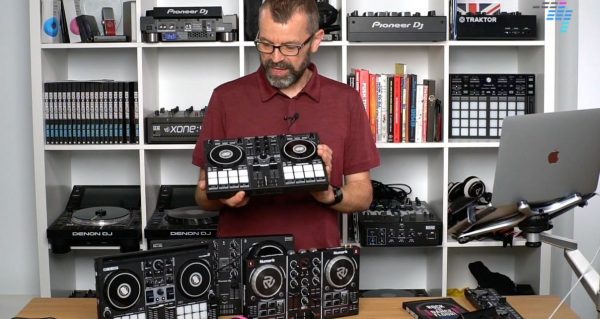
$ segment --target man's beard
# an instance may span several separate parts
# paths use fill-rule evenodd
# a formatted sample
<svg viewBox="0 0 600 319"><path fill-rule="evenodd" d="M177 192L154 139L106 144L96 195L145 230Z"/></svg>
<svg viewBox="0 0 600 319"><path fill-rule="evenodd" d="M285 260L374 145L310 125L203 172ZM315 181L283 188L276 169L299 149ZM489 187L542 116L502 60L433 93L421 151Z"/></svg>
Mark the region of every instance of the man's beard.
<svg viewBox="0 0 600 319"><path fill-rule="evenodd" d="M280 89L284 89L289 87L296 83L302 76L310 63L310 55L307 55L305 59L302 62L298 69L294 69L293 65L284 61L276 63L269 59L263 62L262 63L266 71L267 79L272 86ZM283 76L274 76L270 74L270 70L275 67L288 70L290 74Z"/></svg>

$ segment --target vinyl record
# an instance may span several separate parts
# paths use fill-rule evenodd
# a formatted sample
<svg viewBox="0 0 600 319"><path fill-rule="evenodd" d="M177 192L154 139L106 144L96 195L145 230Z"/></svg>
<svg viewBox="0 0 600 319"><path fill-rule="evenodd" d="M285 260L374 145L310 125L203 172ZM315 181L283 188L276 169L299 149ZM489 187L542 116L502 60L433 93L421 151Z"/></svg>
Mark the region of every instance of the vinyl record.
<svg viewBox="0 0 600 319"><path fill-rule="evenodd" d="M347 286L353 279L355 275L356 270L354 262L350 258L346 256L337 256L328 262L325 267L325 272L326 278L329 284L335 288L343 288Z"/></svg>
<svg viewBox="0 0 600 319"><path fill-rule="evenodd" d="M250 277L250 284L254 293L259 296L263 298L271 298L279 293L283 284L284 278L282 271L276 266L267 264L268 265L263 265L255 269L252 273Z"/></svg>
<svg viewBox="0 0 600 319"><path fill-rule="evenodd" d="M295 162L307 161L311 159L316 155L317 151L317 145L311 141L305 140L293 140L285 143L283 147L283 154L289 159Z"/></svg>
<svg viewBox="0 0 600 319"><path fill-rule="evenodd" d="M201 209L196 206L187 206L185 207L180 207L178 208L165 210L165 219L169 224L180 225L210 225L218 223L218 211L205 211Z"/></svg>
<svg viewBox="0 0 600 319"><path fill-rule="evenodd" d="M243 150L239 147L234 145L219 145L211 149L208 155L210 162L219 167L225 168L234 166L239 164L244 158L244 154Z"/></svg>
<svg viewBox="0 0 600 319"><path fill-rule="evenodd" d="M197 298L203 296L210 288L212 279L211 272L211 268L202 260L192 260L182 266L178 275L178 287L183 294L189 298Z"/></svg>
<svg viewBox="0 0 600 319"><path fill-rule="evenodd" d="M122 207L104 206L97 206L80 209L74 211L71 217L71 221L76 224L90 226L107 226L128 221L131 217L130 211Z"/></svg>
<svg viewBox="0 0 600 319"><path fill-rule="evenodd" d="M105 283L104 295L105 299L110 304L111 308L122 310L126 310L131 308L136 305L141 295L142 288L139 280L133 272L127 271L119 271L109 275Z"/></svg>

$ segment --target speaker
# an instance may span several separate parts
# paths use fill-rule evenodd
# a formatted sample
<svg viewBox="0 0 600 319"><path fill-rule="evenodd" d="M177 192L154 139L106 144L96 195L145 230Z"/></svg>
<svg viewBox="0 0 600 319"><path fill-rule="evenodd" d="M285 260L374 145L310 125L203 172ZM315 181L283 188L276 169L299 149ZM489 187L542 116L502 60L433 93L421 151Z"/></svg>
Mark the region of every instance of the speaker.
<svg viewBox="0 0 600 319"><path fill-rule="evenodd" d="M217 305L215 296L214 251L206 244L195 244L175 247L100 257L95 259L95 264L98 318L110 319L115 318L198 318L217 319Z"/></svg>
<svg viewBox="0 0 600 319"><path fill-rule="evenodd" d="M358 314L359 304L359 266L360 248L356 246L341 247L333 248L323 250L323 267L322 304L323 318L333 318Z"/></svg>
<svg viewBox="0 0 600 319"><path fill-rule="evenodd" d="M244 15L245 19L244 24L245 32L244 36L246 41L254 41L258 33L258 19L259 9L262 4L263 0L244 0Z"/></svg>
<svg viewBox="0 0 600 319"><path fill-rule="evenodd" d="M460 182L454 183L449 187L448 192L448 201L453 202L460 198L479 198L485 193L486 189L485 184L478 177L474 176L468 176L464 181Z"/></svg>

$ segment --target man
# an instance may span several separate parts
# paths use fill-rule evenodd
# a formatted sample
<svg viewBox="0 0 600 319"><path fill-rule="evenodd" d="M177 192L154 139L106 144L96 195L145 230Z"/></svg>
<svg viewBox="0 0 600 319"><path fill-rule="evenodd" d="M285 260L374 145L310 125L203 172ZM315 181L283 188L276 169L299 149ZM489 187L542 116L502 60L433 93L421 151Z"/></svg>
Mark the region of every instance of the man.
<svg viewBox="0 0 600 319"><path fill-rule="evenodd" d="M205 210L220 210L218 236L242 236L276 234L294 234L297 249L320 248L338 246L340 242L338 217L340 212L345 213L364 210L369 207L372 199L372 190L369 170L379 165L379 158L360 97L357 92L347 85L328 79L318 74L316 67L310 61L310 56L318 50L324 32L318 28L318 13L315 0L266 0L259 10L259 33L255 42L260 55L261 66L258 71L216 88L210 100L202 130L193 153L193 163L201 168L195 201ZM318 146L318 154L323 158L331 186L326 191L290 193L282 195L249 197L242 191L227 199L207 200L203 153L205 140L267 135L308 133L317 131L322 144Z"/></svg>

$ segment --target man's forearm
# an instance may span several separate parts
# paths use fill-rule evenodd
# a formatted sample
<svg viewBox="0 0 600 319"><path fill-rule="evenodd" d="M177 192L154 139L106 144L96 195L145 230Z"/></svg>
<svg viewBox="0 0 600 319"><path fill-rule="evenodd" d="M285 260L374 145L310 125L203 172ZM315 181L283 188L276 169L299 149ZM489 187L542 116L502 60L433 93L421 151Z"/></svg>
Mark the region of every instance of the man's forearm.
<svg viewBox="0 0 600 319"><path fill-rule="evenodd" d="M336 210L343 213L349 213L362 211L368 209L372 201L372 185L370 180L358 180L356 181L348 181L342 188L343 196L343 200L337 204L330 207Z"/></svg>

